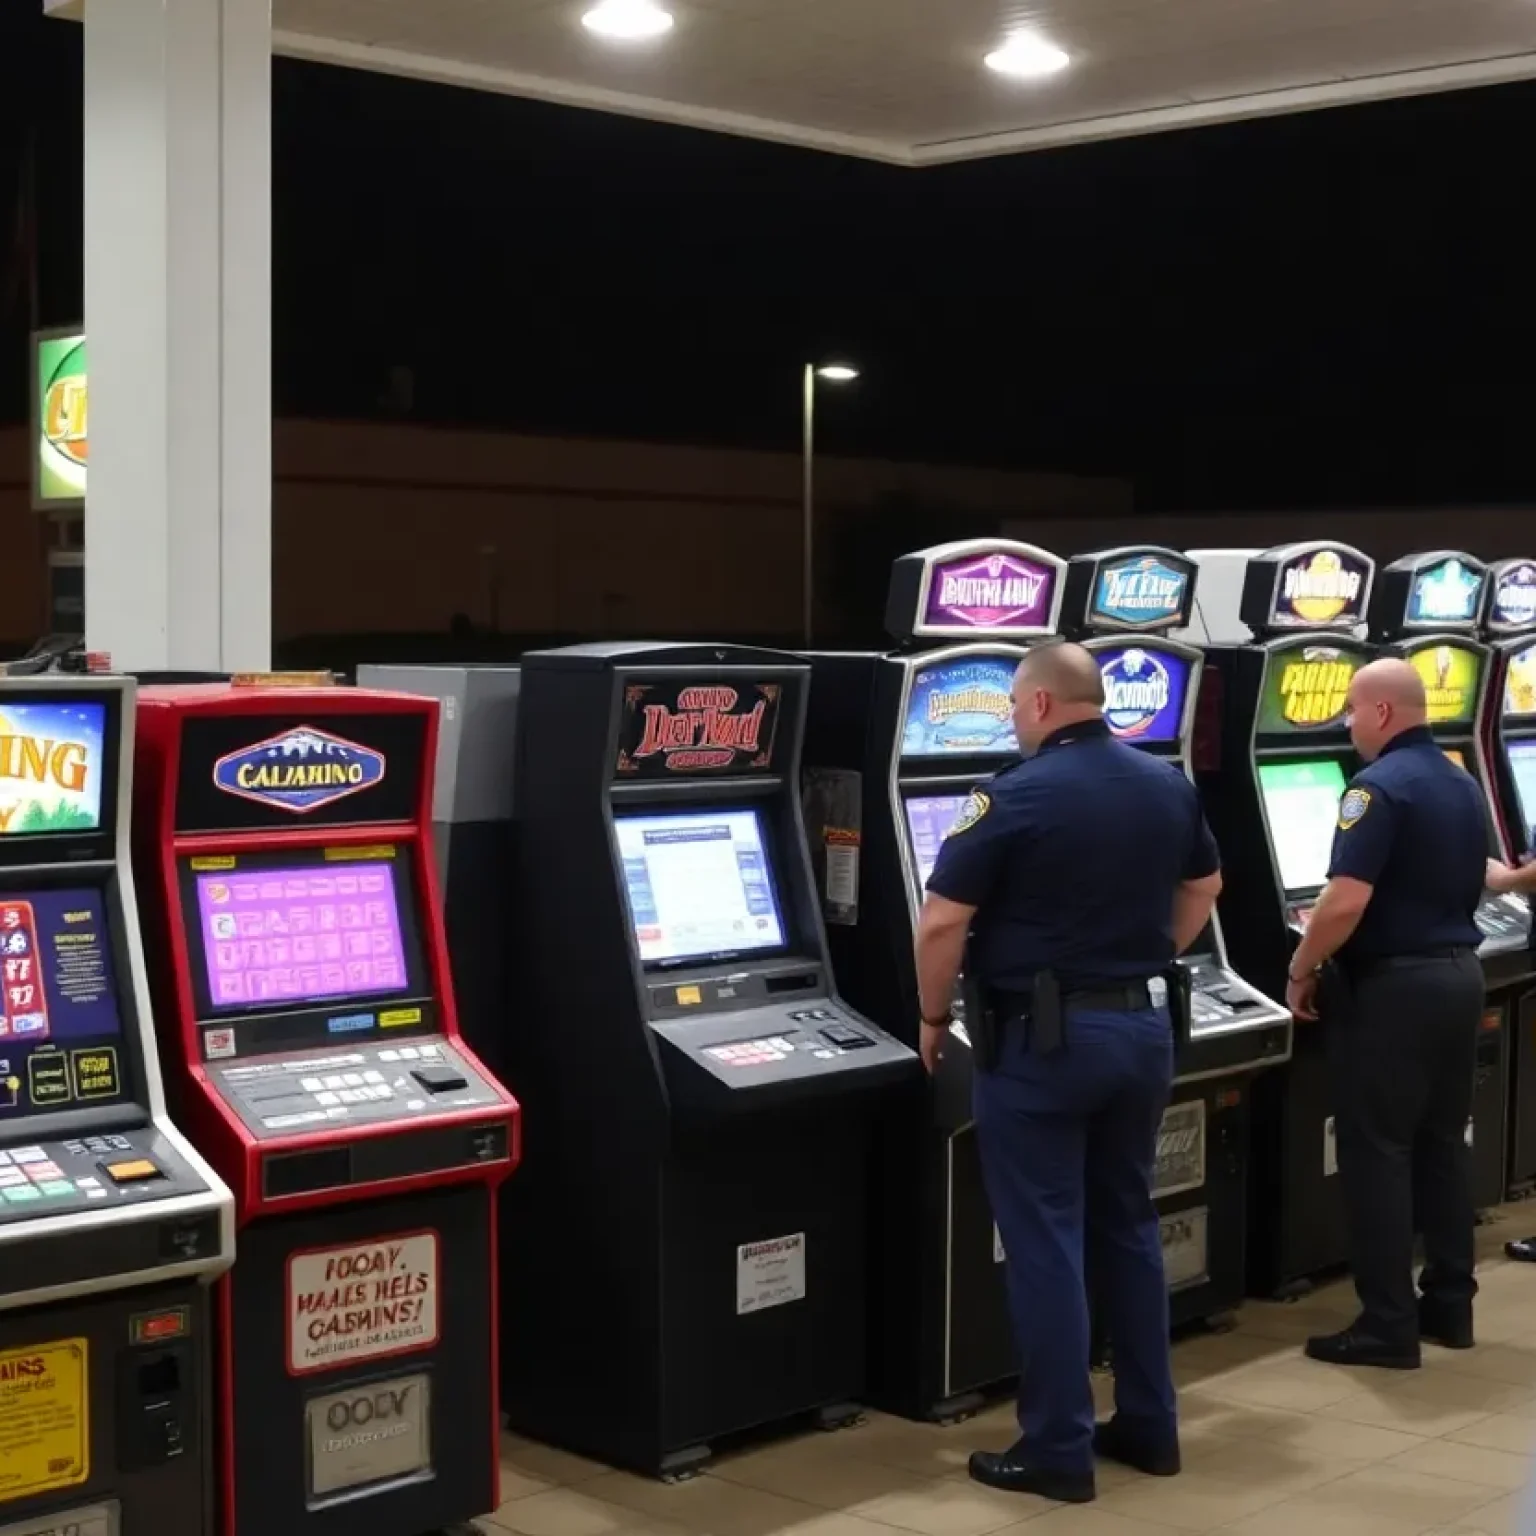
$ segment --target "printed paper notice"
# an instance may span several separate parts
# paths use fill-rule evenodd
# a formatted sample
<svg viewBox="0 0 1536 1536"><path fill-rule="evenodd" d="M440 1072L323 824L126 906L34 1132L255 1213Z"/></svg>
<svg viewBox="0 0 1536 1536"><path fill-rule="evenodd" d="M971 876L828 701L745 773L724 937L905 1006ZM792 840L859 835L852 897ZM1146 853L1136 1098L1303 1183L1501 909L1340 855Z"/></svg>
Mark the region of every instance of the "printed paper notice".
<svg viewBox="0 0 1536 1536"><path fill-rule="evenodd" d="M434 1348L439 1338L439 1242L436 1232L416 1232L360 1243L291 1254L287 1266L287 1299L288 1370L296 1375Z"/></svg>
<svg viewBox="0 0 1536 1536"><path fill-rule="evenodd" d="M73 1338L0 1352L0 1504L78 1486L89 1480L88 1340Z"/></svg>
<svg viewBox="0 0 1536 1536"><path fill-rule="evenodd" d="M802 1299L806 1296L805 1237L804 1232L767 1240L740 1245L737 1250L737 1315L759 1312Z"/></svg>

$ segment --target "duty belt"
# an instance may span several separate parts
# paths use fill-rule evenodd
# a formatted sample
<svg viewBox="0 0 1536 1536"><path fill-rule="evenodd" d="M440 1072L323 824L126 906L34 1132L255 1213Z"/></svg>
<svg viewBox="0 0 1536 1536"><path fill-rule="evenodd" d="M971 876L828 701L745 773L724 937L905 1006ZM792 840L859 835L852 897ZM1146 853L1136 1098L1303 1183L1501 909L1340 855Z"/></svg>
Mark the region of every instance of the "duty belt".
<svg viewBox="0 0 1536 1536"><path fill-rule="evenodd" d="M1089 988L1064 990L1062 997L1063 1010L1122 1012L1139 1011L1153 1006L1147 981L1133 981ZM1029 1016L1032 998L1029 993L986 989L985 1002L992 1008L1000 1023Z"/></svg>

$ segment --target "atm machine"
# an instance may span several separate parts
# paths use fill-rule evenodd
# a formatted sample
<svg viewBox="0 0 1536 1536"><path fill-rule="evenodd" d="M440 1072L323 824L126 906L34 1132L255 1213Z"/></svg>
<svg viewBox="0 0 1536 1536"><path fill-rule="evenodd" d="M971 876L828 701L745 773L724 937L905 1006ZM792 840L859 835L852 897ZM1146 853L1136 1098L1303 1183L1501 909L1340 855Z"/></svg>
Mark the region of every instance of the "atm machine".
<svg viewBox="0 0 1536 1536"><path fill-rule="evenodd" d="M215 1344L209 1285L233 1259L233 1205L229 1191L166 1117L128 852L134 720L134 684L120 677L0 677L0 1282L0 1530L11 1536L65 1531L81 1536L211 1536L215 1492L210 1380Z"/></svg>
<svg viewBox="0 0 1536 1536"><path fill-rule="evenodd" d="M1291 956L1327 874L1340 796L1358 765L1345 722L1346 694L1355 673L1373 655L1360 638L1376 567L1367 555L1346 545L1312 540L1257 552L1192 551L1204 590L1189 634L1206 648L1202 709L1207 740L1197 750L1196 780L1223 857L1224 887L1217 910L1233 967L1266 996L1283 997ZM1347 1246L1323 1034L1304 1026L1295 1032L1290 1063L1254 1080L1248 1259L1249 1289L1259 1295L1304 1294L1315 1275L1346 1263Z"/></svg>
<svg viewBox="0 0 1536 1536"><path fill-rule="evenodd" d="M1370 610L1371 632L1386 653L1407 658L1424 681L1430 730L1449 758L1472 775L1484 793L1490 854L1504 852L1495 817L1489 741L1480 724L1498 704L1490 698L1494 652L1475 637L1483 614L1490 569L1473 556L1453 550L1408 555L1382 569ZM1477 951L1487 979L1488 1001L1479 1035L1472 1117L1467 1126L1472 1199L1478 1209L1494 1207L1505 1197L1511 1017L1533 976L1529 904L1524 896L1486 893L1476 915L1483 939Z"/></svg>
<svg viewBox="0 0 1536 1536"><path fill-rule="evenodd" d="M873 1122L886 1092L914 1091L922 1073L915 1053L844 1004L833 983L797 793L810 667L789 654L727 644L592 644L525 655L522 661L513 806L518 880L514 932L521 1004L509 1019L509 1075L531 1106L527 1163L509 1194L508 1218L523 1248L505 1289L507 1412L513 1427L589 1456L669 1479L696 1472L721 1436L814 1412L825 1426L849 1420L866 1384L867 1195Z"/></svg>
<svg viewBox="0 0 1536 1536"><path fill-rule="evenodd" d="M913 948L915 920L940 846L971 789L1020 759L1010 706L1013 675L1029 644L1056 632L1065 566L1059 558L1033 546L999 539L942 545L904 556L893 567L885 625L897 648L891 652L814 654L803 793L835 975L849 1001L911 1045L917 1045L919 1009ZM957 1019L937 1077L927 1092L901 1100L883 1124L874 1205L870 1396L877 1405L913 1418L951 1420L977 1410L987 1389L1017 1377L1001 1247L984 1186L973 1117L971 1049L957 998Z"/></svg>
<svg viewBox="0 0 1536 1536"><path fill-rule="evenodd" d="M1492 565L1485 598L1482 631L1491 654L1478 735L1485 751L1494 797L1501 856L1516 865L1536 854L1536 560L1508 559ZM1536 984L1517 988L1511 1000L1508 1025L1510 1078L1506 1194L1526 1194L1536 1187Z"/></svg>
<svg viewBox="0 0 1536 1536"><path fill-rule="evenodd" d="M1246 1292L1245 1261L1249 1207L1250 1091L1255 1074L1288 1061L1293 1044L1289 1010L1247 983L1229 963L1220 920L1216 916L1181 961L1192 980L1191 1036L1176 1066L1176 1086L1160 1131L1155 1185L1174 1326L1210 1319L1236 1309ZM1188 624L1197 590L1198 567L1189 557L1168 549L1136 546L1073 556L1067 572L1064 629L1084 642L1100 661L1107 723L1117 738L1163 759L1193 779L1192 742L1204 660L1202 651L1168 636Z"/></svg>
<svg viewBox="0 0 1536 1536"><path fill-rule="evenodd" d="M459 1036L430 833L437 706L433 700L357 689L273 686L237 677L227 684L145 688L140 695L135 843L162 1041L183 1123L235 1188L241 1257L217 1293L222 1337L217 1378L223 1536L321 1532L329 1536L414 1536L495 1510L499 1502L496 1191L518 1158L518 1107Z"/></svg>

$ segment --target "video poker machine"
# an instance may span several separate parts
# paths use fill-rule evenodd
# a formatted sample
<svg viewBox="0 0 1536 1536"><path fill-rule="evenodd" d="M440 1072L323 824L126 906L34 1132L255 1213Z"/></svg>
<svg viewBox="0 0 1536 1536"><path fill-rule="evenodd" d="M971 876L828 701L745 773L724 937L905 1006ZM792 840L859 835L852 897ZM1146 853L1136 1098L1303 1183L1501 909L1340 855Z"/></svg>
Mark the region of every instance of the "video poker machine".
<svg viewBox="0 0 1536 1536"><path fill-rule="evenodd" d="M67 1530L82 1536L212 1536L214 1444L207 1431L214 1346L209 1284L234 1258L233 1204L229 1191L166 1117L129 858L135 688L126 678L45 676L0 679L0 1531L16 1536Z"/></svg>
<svg viewBox="0 0 1536 1536"><path fill-rule="evenodd" d="M1229 962L1219 916L1215 916L1179 962L1189 973L1191 988L1190 1036L1176 1064L1176 1085L1159 1134L1155 1187L1173 1325L1210 1320L1234 1310L1246 1293L1251 1081L1257 1072L1286 1063L1292 1052L1292 1022L1289 1010L1245 981ZM1189 557L1166 548L1120 548L1072 557L1067 571L1065 629L1098 657L1105 691L1105 720L1116 737L1162 759L1193 780L1192 746L1204 663L1203 651L1169 636L1190 623L1200 570Z"/></svg>
<svg viewBox="0 0 1536 1536"><path fill-rule="evenodd" d="M1536 853L1536 560L1507 559L1491 565L1485 594L1482 633L1490 650L1489 672L1479 729L1491 781L1502 858L1517 865ZM1507 1144L1506 1194L1526 1194L1536 1187L1536 986L1523 986L1511 996L1507 1026L1510 1087Z"/></svg>
<svg viewBox="0 0 1536 1536"><path fill-rule="evenodd" d="M1493 651L1476 637L1484 613L1490 570L1482 561L1462 552L1439 551L1406 556L1382 569L1370 610L1372 632L1385 653L1406 657L1424 682L1430 731L1450 759L1471 774L1484 793L1489 854L1502 855L1503 847L1495 815L1490 756L1490 713L1498 715L1497 702L1491 695ZM1478 1042L1472 1117L1467 1126L1472 1200L1482 1210L1502 1201L1506 1182L1510 1018L1532 980L1531 921L1525 896L1485 893L1476 915L1483 938L1478 950L1489 993Z"/></svg>
<svg viewBox="0 0 1536 1536"><path fill-rule="evenodd" d="M523 656L513 794L522 1006L509 1018L509 1077L530 1107L526 1165L509 1192L508 1215L525 1247L505 1289L507 1411L512 1427L607 1462L672 1479L697 1471L721 1437L814 1411L827 1426L848 1420L866 1385L867 1206L873 1119L884 1092L914 1087L921 1074L916 1054L843 1003L834 984L812 878L798 791L809 666L786 653L726 644L591 644Z"/></svg>
<svg viewBox="0 0 1536 1536"><path fill-rule="evenodd" d="M219 1286L218 1426L224 1536L266 1536L277 1530L412 1536L495 1509L499 1484L496 1348L496 1189L517 1160L517 1107L459 1038L428 826L438 706L429 699L352 689L227 684L144 688L139 703L136 848L147 930L160 962L151 978L178 1111L194 1140L235 1189L240 1260Z"/></svg>
<svg viewBox="0 0 1536 1536"><path fill-rule="evenodd" d="M1224 886L1217 910L1233 966L1266 996L1283 997L1290 959L1326 879L1340 797L1358 765L1345 720L1347 693L1355 673L1374 655L1361 638L1376 567L1367 555L1346 545L1313 540L1260 551L1193 551L1202 590L1190 632L1206 649L1203 701L1208 737L1196 759L1196 776L1223 859ZM1294 1031L1291 1061L1282 1069L1260 1074L1253 1083L1248 1262L1249 1289L1264 1296L1304 1294L1314 1276L1345 1264L1348 1253L1323 1031L1304 1025Z"/></svg>
<svg viewBox="0 0 1536 1536"><path fill-rule="evenodd" d="M892 567L885 626L897 648L888 653L814 653L803 794L834 970L848 1000L909 1045L916 1045L920 1015L914 954L915 922L940 846L972 789L1020 759L1012 723L1011 680L1029 645L1057 632L1066 563L1041 549L1013 541L979 540L941 545L901 557ZM877 1405L915 1419L953 1420L979 1409L987 1389L1017 1378L1018 1360L1009 1320L1003 1253L984 1186L972 1108L973 1060L959 997L950 1040L933 1083L893 1104L883 1122L874 1202L870 1396Z"/></svg>

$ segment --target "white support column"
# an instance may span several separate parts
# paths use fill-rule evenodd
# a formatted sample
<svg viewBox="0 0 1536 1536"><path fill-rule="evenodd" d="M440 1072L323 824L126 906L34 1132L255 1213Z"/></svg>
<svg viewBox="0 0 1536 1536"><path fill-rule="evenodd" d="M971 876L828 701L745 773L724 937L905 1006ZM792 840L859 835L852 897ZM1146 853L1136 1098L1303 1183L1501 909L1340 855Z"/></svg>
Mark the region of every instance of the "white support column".
<svg viewBox="0 0 1536 1536"><path fill-rule="evenodd" d="M85 527L87 640L122 669L261 670L269 665L271 628L271 499L270 0L88 0L85 21L85 327L89 345L91 454Z"/></svg>

